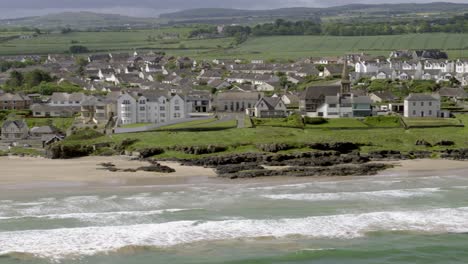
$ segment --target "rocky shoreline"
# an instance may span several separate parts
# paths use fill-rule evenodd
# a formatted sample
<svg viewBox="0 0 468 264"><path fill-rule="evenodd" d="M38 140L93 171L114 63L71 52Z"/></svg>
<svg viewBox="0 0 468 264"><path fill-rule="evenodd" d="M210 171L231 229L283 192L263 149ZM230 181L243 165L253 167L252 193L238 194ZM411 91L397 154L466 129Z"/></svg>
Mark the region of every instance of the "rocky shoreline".
<svg viewBox="0 0 468 264"><path fill-rule="evenodd" d="M219 146L213 146L177 147L185 153L201 155L194 159L186 159L170 158L160 159L152 157L164 153L165 149L155 148L146 148L134 153L124 152L136 159L150 162L149 166L139 168L135 171L147 171L163 173L172 173L173 169L160 165L159 161L174 161L186 166L196 166L214 169L219 177L232 179L280 176L302 177L311 176L341 176L374 175L383 170L387 169L392 166L383 162L402 160L425 159L437 157L450 160L468 160L468 149L449 149L437 151L431 150L410 151L406 153L400 151L390 150L373 151L365 154L360 152L360 145L349 142L336 143L316 143L306 144L311 151L292 153L278 153L285 150L294 150L293 146L286 144L265 144L256 146L264 152L256 153L249 153L212 155L227 150ZM77 148L60 146L62 147L51 148L48 153L50 158L67 158L85 155L89 155L93 148L88 146L81 146ZM123 171L108 164L104 168L110 171ZM202 154L213 154L207 156ZM267 167L275 167L274 169Z"/></svg>

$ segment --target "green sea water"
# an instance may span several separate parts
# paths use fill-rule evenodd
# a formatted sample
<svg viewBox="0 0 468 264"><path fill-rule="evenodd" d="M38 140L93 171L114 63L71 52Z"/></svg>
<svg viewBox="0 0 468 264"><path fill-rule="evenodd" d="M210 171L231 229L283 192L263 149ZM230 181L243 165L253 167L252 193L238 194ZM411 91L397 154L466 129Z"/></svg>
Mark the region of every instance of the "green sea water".
<svg viewBox="0 0 468 264"><path fill-rule="evenodd" d="M0 188L0 264L27 263L116 263L134 263L138 264L155 263L282 263L454 263L468 263L468 172L461 170L443 172L385 174L369 177L306 179L289 182L257 182L245 181L145 186L115 186L111 188L57 188L46 191L16 191L14 187Z"/></svg>

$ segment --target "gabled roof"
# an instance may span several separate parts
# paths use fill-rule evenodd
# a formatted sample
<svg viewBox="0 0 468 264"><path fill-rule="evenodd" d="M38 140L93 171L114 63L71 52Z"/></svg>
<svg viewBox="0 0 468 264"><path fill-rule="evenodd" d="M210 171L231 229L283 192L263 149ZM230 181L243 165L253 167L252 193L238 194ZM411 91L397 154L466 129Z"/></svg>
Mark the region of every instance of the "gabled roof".
<svg viewBox="0 0 468 264"><path fill-rule="evenodd" d="M373 94L378 97L384 101L393 101L398 99L398 97L394 95L394 94L389 91L376 91L378 92L374 92Z"/></svg>
<svg viewBox="0 0 468 264"><path fill-rule="evenodd" d="M280 97L263 97L256 103L255 107L258 107L261 103L265 103L269 110L274 110L277 105L282 101Z"/></svg>
<svg viewBox="0 0 468 264"><path fill-rule="evenodd" d="M323 96L333 96L338 94L341 90L341 86L340 86L334 85L336 86L315 86L309 87L301 94L300 99L305 100L314 99L318 99Z"/></svg>
<svg viewBox="0 0 468 264"><path fill-rule="evenodd" d="M23 120L6 120L8 121L4 121L2 127L3 128L2 130L6 128L11 125L13 125L19 129L28 128L28 127L27 123Z"/></svg>
<svg viewBox="0 0 468 264"><path fill-rule="evenodd" d="M452 88L444 87L439 90L438 94L443 97L463 98L467 98L468 96L467 92L462 88Z"/></svg>
<svg viewBox="0 0 468 264"><path fill-rule="evenodd" d="M434 97L433 95L420 93L413 93L415 94L410 94L409 96L405 98L405 101L439 101L439 99Z"/></svg>

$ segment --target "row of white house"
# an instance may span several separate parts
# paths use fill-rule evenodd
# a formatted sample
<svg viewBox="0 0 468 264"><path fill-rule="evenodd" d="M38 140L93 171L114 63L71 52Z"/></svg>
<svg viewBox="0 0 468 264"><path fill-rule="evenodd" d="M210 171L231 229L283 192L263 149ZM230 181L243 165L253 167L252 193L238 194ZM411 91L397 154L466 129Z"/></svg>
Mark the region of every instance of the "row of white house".
<svg viewBox="0 0 468 264"><path fill-rule="evenodd" d="M413 62L409 61L394 61L390 60L386 61L381 61L377 60L375 61L359 61L354 64L355 72L360 73L374 73L378 72L383 69L400 70L406 71L417 70L439 70L444 73L468 73L468 61L456 60L457 61L443 60L429 60Z"/></svg>

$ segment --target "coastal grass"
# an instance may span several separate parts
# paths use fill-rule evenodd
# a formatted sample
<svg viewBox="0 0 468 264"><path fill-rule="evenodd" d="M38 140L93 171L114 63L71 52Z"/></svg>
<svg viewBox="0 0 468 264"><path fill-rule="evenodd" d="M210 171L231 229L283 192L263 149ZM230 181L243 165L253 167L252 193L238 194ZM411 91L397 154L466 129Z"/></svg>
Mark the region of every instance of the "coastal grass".
<svg viewBox="0 0 468 264"><path fill-rule="evenodd" d="M352 130L342 129L301 129L284 127L259 126L255 128L236 128L213 131L158 131L127 134L117 134L110 136L103 136L87 140L65 140L62 144L92 144L106 142L118 144L126 139L139 139L136 143L128 147L129 150L136 150L151 147L166 149L175 146L201 146L214 145L227 146L229 151L212 155L258 151L255 146L259 144L284 143L300 146L309 143L353 142L364 145L361 149L364 153L372 151L385 150L398 150L404 152L422 150L438 150L448 148L468 148L468 128L462 127L420 128L415 129L393 128L376 128ZM432 144L448 140L455 142L455 146L445 147L434 147L416 146L417 140L424 140ZM163 157L181 157L182 153L166 152ZM461 115L457 118L468 122L468 115Z"/></svg>

